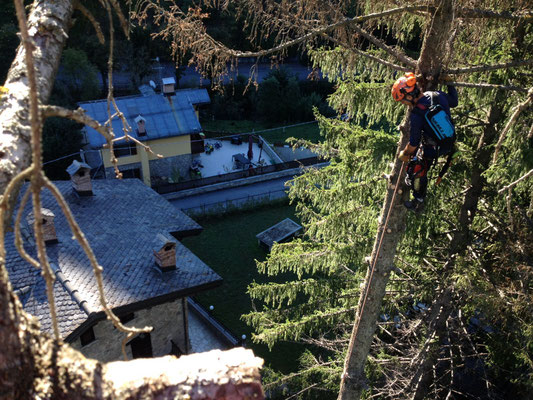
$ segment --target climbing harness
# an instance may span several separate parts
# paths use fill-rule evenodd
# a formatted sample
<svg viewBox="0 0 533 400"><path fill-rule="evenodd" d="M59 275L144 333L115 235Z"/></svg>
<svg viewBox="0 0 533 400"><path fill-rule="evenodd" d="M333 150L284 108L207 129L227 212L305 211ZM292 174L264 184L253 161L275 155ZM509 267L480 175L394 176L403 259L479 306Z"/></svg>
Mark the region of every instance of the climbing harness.
<svg viewBox="0 0 533 400"><path fill-rule="evenodd" d="M441 170L437 178L435 185L439 185L441 182L443 177L447 172L452 163L454 158L458 155L458 153L455 149L455 147L452 147L447 157L446 161Z"/></svg>

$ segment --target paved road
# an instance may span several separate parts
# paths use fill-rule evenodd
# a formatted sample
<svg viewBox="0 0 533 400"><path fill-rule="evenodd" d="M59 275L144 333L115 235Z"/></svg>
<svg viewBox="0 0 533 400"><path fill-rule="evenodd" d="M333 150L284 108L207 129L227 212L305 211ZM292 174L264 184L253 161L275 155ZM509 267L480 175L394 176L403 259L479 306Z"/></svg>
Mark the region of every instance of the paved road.
<svg viewBox="0 0 533 400"><path fill-rule="evenodd" d="M272 180L234 188L225 189L204 194L196 195L181 199L169 200L172 204L181 209L188 210L186 209L197 208L215 209L229 201L234 205L245 203L251 200L260 200L260 198L265 198L276 199L286 197L285 188L284 183L291 178L289 176Z"/></svg>

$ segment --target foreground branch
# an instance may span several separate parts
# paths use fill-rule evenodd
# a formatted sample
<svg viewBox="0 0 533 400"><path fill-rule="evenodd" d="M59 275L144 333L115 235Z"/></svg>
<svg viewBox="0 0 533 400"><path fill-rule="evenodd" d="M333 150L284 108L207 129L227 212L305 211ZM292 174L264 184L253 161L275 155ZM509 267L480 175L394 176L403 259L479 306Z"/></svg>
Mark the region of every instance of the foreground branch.
<svg viewBox="0 0 533 400"><path fill-rule="evenodd" d="M9 71L7 79L4 85L9 91L2 99L0 106L0 130L1 134L0 147L0 193L3 193L8 183L21 171L29 166L31 154L30 144L31 128L29 117L29 90L25 60L25 52L23 46L19 46L16 56ZM70 0L57 0L53 2L43 1L36 2L28 18L29 33L36 46L33 57L37 79L37 91L40 103L46 103L51 92L56 71L58 67L61 55L61 51L66 40L66 33L72 12L72 5Z"/></svg>
<svg viewBox="0 0 533 400"><path fill-rule="evenodd" d="M403 53L389 46L383 41L377 38L363 29L357 26L354 26L353 29L359 34L377 47L383 50L389 54L397 59L397 60L414 69L416 68L416 61Z"/></svg>
<svg viewBox="0 0 533 400"><path fill-rule="evenodd" d="M103 379L108 385L108 392L104 398L115 399L167 398L172 399L264 399L264 395L261 387L259 370L263 364L263 360L254 356L252 351L242 348L236 348L225 352L218 350L186 356L177 359L171 356L153 359L143 359L126 362L113 362L106 365L103 374Z"/></svg>

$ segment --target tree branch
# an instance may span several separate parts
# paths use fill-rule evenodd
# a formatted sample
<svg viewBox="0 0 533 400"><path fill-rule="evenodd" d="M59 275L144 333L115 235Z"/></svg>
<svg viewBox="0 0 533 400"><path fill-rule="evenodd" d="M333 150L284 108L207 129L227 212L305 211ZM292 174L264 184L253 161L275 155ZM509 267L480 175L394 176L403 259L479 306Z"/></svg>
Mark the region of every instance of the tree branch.
<svg viewBox="0 0 533 400"><path fill-rule="evenodd" d="M529 65L533 65L533 59L526 60L514 61L507 63L503 63L491 65L480 65L468 67L458 68L445 70L444 72L451 75L454 74L463 74L475 72L480 72L500 69L504 69Z"/></svg>
<svg viewBox="0 0 533 400"><path fill-rule="evenodd" d="M533 13L529 10L525 10L522 12L495 12L491 10L476 9L458 8L456 12L457 17L468 18L490 18L497 19L518 20L533 21Z"/></svg>
<svg viewBox="0 0 533 400"><path fill-rule="evenodd" d="M507 123L504 128L495 147L493 158L493 162L496 162L498 155L508 131L509 131L512 126L517 119L520 113L528 108L532 104L533 100L533 87L529 89L527 99L523 102L514 107L512 116Z"/></svg>
<svg viewBox="0 0 533 400"><path fill-rule="evenodd" d="M460 87L464 87L484 89L506 90L527 93L528 91L527 89L520 87L508 85L501 85L482 83L455 82L448 82L445 84Z"/></svg>
<svg viewBox="0 0 533 400"><path fill-rule="evenodd" d="M412 71L413 68L401 66L385 60L353 47L347 45L339 40L332 37L326 34L321 35L328 40L336 44L345 48L349 51L361 56L368 58L374 61L384 65L395 70L406 72Z"/></svg>
<svg viewBox="0 0 533 400"><path fill-rule="evenodd" d="M385 11L352 18L346 18L335 23L317 28L300 37L281 44L272 48L256 52L244 52L233 50L226 48L225 51L229 56L237 58L254 57L263 57L271 54L278 53L290 47L297 45L315 37L344 26L349 26L362 23L368 20L390 16L406 12L412 12L416 11L427 10L428 6L408 6L387 10ZM403 59L408 66L415 65L415 61L404 55ZM399 59L396 55L394 56L402 61L401 55Z"/></svg>
<svg viewBox="0 0 533 400"><path fill-rule="evenodd" d="M528 178L533 175L533 169L532 169L521 177L508 185L498 190L498 193L503 193L503 192L511 189L519 183L524 180Z"/></svg>
<svg viewBox="0 0 533 400"><path fill-rule="evenodd" d="M1 134L0 147L1 162L0 175L0 193L3 193L7 185L16 175L30 164L30 145L31 127L28 120L29 98L29 90L25 62L25 49L20 45L4 86L10 91L2 99L0 103L0 130ZM61 51L66 40L66 33L72 12L72 5L70 0L57 0L53 2L40 1L35 3L28 19L30 34L39 50L34 54L34 62L37 75L37 91L40 103L46 103L52 89L55 75L61 56Z"/></svg>
<svg viewBox="0 0 533 400"><path fill-rule="evenodd" d="M377 47L380 48L397 59L398 61L402 62L413 70L415 69L417 64L415 60L409 57L403 53L399 51L394 49L381 40L377 38L363 29L357 26L354 26L353 29L358 33L369 41Z"/></svg>
<svg viewBox="0 0 533 400"><path fill-rule="evenodd" d="M74 4L75 9L79 10L90 22L95 30L97 37L99 41L102 45L105 43L105 39L99 23L96 20L90 11L82 5L79 1L75 1Z"/></svg>
<svg viewBox="0 0 533 400"><path fill-rule="evenodd" d="M85 110L80 107L75 110L72 110L58 106L50 105L42 105L40 109L44 118L57 117L67 118L90 127L98 132L107 140L112 140L116 137L111 130L110 126L102 125L98 122L85 114Z"/></svg>

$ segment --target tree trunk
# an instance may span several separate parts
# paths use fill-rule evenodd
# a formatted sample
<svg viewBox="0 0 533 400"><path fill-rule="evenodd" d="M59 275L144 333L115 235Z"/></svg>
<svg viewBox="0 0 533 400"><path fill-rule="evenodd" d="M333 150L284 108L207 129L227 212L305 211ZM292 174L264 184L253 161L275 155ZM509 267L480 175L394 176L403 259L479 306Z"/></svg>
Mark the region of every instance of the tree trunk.
<svg viewBox="0 0 533 400"><path fill-rule="evenodd" d="M32 383L41 373L37 352L48 350L35 319L23 312L18 300L12 291L5 266L5 258L4 243L0 243L0 316L0 378L3 386L0 392L0 397L8 399L30 398L28 391L33 387ZM31 150L30 146L31 128L29 118L29 89L26 70L24 47L20 44L4 85L9 90L0 103L0 130L1 134L0 147L0 192L3 193L7 185L17 174L31 164ZM34 59L39 92L40 103L46 103L51 92L55 76L60 60L73 9L71 0L59 0L54 2L44 1L34 1L28 20L28 27L36 45ZM14 204L17 195L12 195L8 202L11 208Z"/></svg>
<svg viewBox="0 0 533 400"><path fill-rule="evenodd" d="M373 274L370 267L367 273L364 287L359 302L355 321L345 362L338 400L359 399L365 387L365 381L364 368L372 342L386 287L393 264L398 242L402 236L406 220L406 211L402 204L404 199L408 196L408 190L393 200L394 188L389 187L385 199L369 266L375 265ZM424 42L418 64L418 70L423 76L422 86L427 89L433 89L437 83L436 79L441 71L443 60L446 56L445 49L447 44L444 40L450 36L453 19L453 0L436 0L437 9L428 25L425 35ZM402 125L402 137L397 152L404 148L409 138L409 111ZM402 163L396 158L391 176L391 184L395 184L402 169ZM385 227L389 207L391 208L387 226ZM385 228L387 232L381 237Z"/></svg>

